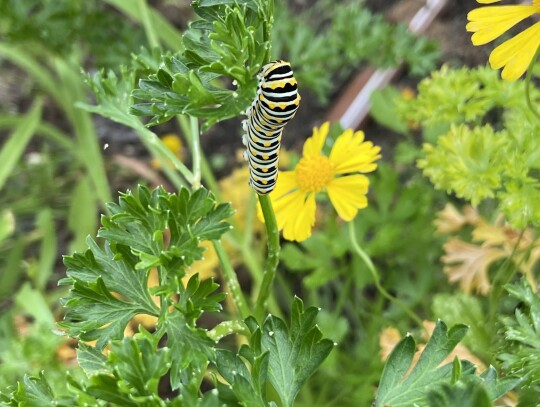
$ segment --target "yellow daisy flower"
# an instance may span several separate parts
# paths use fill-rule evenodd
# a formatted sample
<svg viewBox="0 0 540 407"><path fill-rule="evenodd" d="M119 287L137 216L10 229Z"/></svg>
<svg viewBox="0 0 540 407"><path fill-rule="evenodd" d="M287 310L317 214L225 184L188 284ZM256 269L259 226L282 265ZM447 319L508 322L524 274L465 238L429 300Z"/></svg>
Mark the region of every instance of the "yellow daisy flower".
<svg viewBox="0 0 540 407"><path fill-rule="evenodd" d="M182 141L178 135L170 133L168 133L161 138L161 140L166 147L177 157L182 161L184 152ZM153 159L151 164L154 169L158 169L162 168L162 164L158 159ZM175 168L171 161L167 163L171 168Z"/></svg>
<svg viewBox="0 0 540 407"><path fill-rule="evenodd" d="M469 21L466 27L467 31L473 32L472 39L473 45L482 45L492 41L524 19L540 12L540 0L533 0L531 5L501 5L482 7L472 10L467 17ZM516 80L526 72L540 44L540 21L495 48L490 55L489 61L492 68L497 69L504 67L501 75L504 80ZM497 3L502 0L477 0L478 3L485 4Z"/></svg>
<svg viewBox="0 0 540 407"><path fill-rule="evenodd" d="M325 191L338 214L344 221L351 221L356 215L358 210L367 206L367 194L369 183L368 178L360 173L373 172L378 165L373 162L380 158L380 148L372 143L364 140L364 133L360 131L354 132L350 129L346 130L336 140L329 156L323 155L322 150L328 134L330 123L326 122L319 128L314 128L312 137L308 138L304 144L302 157L294 170L280 172L276 188L271 192L270 196L276 216L278 228L283 231L283 237L288 240L303 241L309 237L315 221L316 202L315 197L317 193Z"/></svg>

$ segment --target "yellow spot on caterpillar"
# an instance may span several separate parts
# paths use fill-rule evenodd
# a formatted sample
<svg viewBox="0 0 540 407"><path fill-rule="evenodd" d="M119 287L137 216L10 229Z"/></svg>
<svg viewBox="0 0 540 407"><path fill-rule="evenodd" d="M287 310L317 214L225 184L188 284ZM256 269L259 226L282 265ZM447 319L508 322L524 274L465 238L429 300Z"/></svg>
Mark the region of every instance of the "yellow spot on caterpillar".
<svg viewBox="0 0 540 407"><path fill-rule="evenodd" d="M265 142L264 145L265 147L269 147L271 144L271 142Z"/></svg>
<svg viewBox="0 0 540 407"><path fill-rule="evenodd" d="M266 160L270 159L269 158L269 155L263 155L263 159ZM265 168L265 169L262 170L265 172L266 172L269 170Z"/></svg>
<svg viewBox="0 0 540 407"><path fill-rule="evenodd" d="M273 110L277 107L276 106L274 103L269 103L269 108Z"/></svg>
<svg viewBox="0 0 540 407"><path fill-rule="evenodd" d="M263 180L262 182L265 186L266 184L267 186L268 182L267 180Z"/></svg>
<svg viewBox="0 0 540 407"><path fill-rule="evenodd" d="M268 168L264 168L263 171L265 173L269 172L268 171Z"/></svg>

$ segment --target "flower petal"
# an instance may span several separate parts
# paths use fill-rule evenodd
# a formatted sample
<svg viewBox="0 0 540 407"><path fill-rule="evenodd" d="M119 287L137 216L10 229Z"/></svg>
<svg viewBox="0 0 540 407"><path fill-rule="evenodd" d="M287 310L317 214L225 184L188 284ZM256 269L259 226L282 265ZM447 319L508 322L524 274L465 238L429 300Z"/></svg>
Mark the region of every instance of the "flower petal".
<svg viewBox="0 0 540 407"><path fill-rule="evenodd" d="M324 144L329 131L330 123L327 121L318 128L313 128L313 135L305 141L303 149L303 156L308 157L317 156L321 155L322 148Z"/></svg>
<svg viewBox="0 0 540 407"><path fill-rule="evenodd" d="M367 173L375 170L377 166L374 161L380 158L380 147L374 146L372 142L364 142L364 133L361 131L354 132L349 129L337 138L330 154L330 160L334 166L334 170L336 174L341 174L357 172Z"/></svg>
<svg viewBox="0 0 540 407"><path fill-rule="evenodd" d="M270 195L273 200L282 196L290 192L296 188L299 188L296 179L296 175L295 171L279 171L276 185L274 189L270 194Z"/></svg>
<svg viewBox="0 0 540 407"><path fill-rule="evenodd" d="M497 69L504 66L502 73L502 78L506 80L513 80L517 79L523 75L529 66L536 51L540 45L540 21L509 40L503 43L494 49L490 56L489 61L492 68Z"/></svg>
<svg viewBox="0 0 540 407"><path fill-rule="evenodd" d="M285 203L289 201L282 199L286 196L290 195L295 189L298 190L298 187L296 181L296 176L294 171L283 171L279 173L279 174L275 189L269 194L273 206L274 212L278 212L276 208L287 204ZM260 221L264 223L265 220L263 216L262 210L259 203L257 201L257 214ZM281 226L279 229L283 228ZM279 224L279 218L278 221Z"/></svg>
<svg viewBox="0 0 540 407"><path fill-rule="evenodd" d="M315 194L312 193L307 196L303 203L303 205L295 214L295 220L284 227L283 232L283 236L286 240L297 241L299 242L305 240L311 236L313 226L315 222L316 203L315 202Z"/></svg>
<svg viewBox="0 0 540 407"><path fill-rule="evenodd" d="M536 7L532 5L508 5L506 6L480 7L469 12L467 16L469 22L466 26L466 30L474 33L471 38L474 45L482 45L494 40L500 36L505 32L524 19L534 14L538 11Z"/></svg>
<svg viewBox="0 0 540 407"><path fill-rule="evenodd" d="M367 206L367 199L366 195L368 190L369 182L368 177L358 174L357 175L343 176L344 177L335 178L326 188L331 202L340 217L346 221L351 221L356 215L359 209L361 209Z"/></svg>
<svg viewBox="0 0 540 407"><path fill-rule="evenodd" d="M288 240L295 241L302 241L308 238L311 234L311 230L315 221L315 201L314 194L306 194L301 191L295 191L282 197L273 203L273 207L275 212L279 231L283 229L283 237Z"/></svg>

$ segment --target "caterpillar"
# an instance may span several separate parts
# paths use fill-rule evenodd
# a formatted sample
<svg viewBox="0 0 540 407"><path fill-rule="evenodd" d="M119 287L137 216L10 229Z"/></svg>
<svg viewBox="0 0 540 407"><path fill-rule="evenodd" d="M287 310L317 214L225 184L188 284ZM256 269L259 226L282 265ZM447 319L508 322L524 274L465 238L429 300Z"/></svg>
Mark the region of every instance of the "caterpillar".
<svg viewBox="0 0 540 407"><path fill-rule="evenodd" d="M242 123L244 132L243 143L246 147L244 158L248 161L250 176L249 185L260 195L268 194L273 190L276 184L278 173L278 163L282 131L287 122L294 116L298 108L301 97L298 93L297 84L290 63L280 60L276 60L263 66L257 76L259 80L257 94L252 104L246 111L247 118Z"/></svg>

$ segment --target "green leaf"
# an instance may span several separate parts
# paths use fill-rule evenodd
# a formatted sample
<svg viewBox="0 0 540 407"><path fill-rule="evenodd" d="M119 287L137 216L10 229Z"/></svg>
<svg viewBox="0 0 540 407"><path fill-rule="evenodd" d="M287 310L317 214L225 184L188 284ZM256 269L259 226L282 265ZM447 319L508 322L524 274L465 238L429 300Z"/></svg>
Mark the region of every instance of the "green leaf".
<svg viewBox="0 0 540 407"><path fill-rule="evenodd" d="M42 371L38 377L33 377L25 375L21 383L19 381L17 388L8 396L4 397L4 400L9 399L9 405L16 406L47 407L53 406L65 407L77 405L74 399L66 397L59 398L54 395L52 390L45 377L44 373Z"/></svg>
<svg viewBox="0 0 540 407"><path fill-rule="evenodd" d="M41 291L34 288L28 282L23 284L15 296L15 301L20 308L37 323L52 329L55 327L55 318L45 296Z"/></svg>
<svg viewBox="0 0 540 407"><path fill-rule="evenodd" d="M86 236L91 235L95 235L97 227L97 221L98 205L92 185L88 177L81 177L75 186L70 197L70 204L68 213L67 226L73 237L69 247L69 252L80 251L84 250L86 246Z"/></svg>
<svg viewBox="0 0 540 407"><path fill-rule="evenodd" d="M87 345L82 342L79 342L77 352L77 360L79 365L84 371L88 377L99 374L109 374L111 373L110 369L107 365L107 357L101 352L95 348Z"/></svg>
<svg viewBox="0 0 540 407"><path fill-rule="evenodd" d="M56 228L51 210L47 208L40 211L37 216L36 223L42 236L39 255L39 262L35 268L29 269L33 271L29 273L36 288L40 289L44 289L53 271L57 256L57 243Z"/></svg>
<svg viewBox="0 0 540 407"><path fill-rule="evenodd" d="M37 99L25 119L15 130L5 143L0 151L0 190L2 190L6 181L25 150L28 143L34 134L41 120L42 106L42 99Z"/></svg>
<svg viewBox="0 0 540 407"><path fill-rule="evenodd" d="M428 394L428 407L453 407L457 406L462 407L492 407L492 403L486 390L480 383L472 382L466 383L459 383L455 385L443 384L440 389L433 391Z"/></svg>
<svg viewBox="0 0 540 407"><path fill-rule="evenodd" d="M503 396L511 390L515 388L525 380L523 378L508 376L502 379L498 379L496 369L490 365L479 377L485 385L486 389L491 400L497 400Z"/></svg>
<svg viewBox="0 0 540 407"><path fill-rule="evenodd" d="M14 232L15 228L15 219L13 215L13 212L7 209L5 209L0 212L0 246L4 240L10 236Z"/></svg>
<svg viewBox="0 0 540 407"><path fill-rule="evenodd" d="M120 405L133 406L145 405L152 406L162 406L163 402L158 391L158 386L161 379L166 373L169 367L170 359L169 348L158 348L158 338L143 330L133 337L127 337L120 341L113 341L107 359L95 349L84 345L79 352L79 358L83 358L86 367L91 374L90 383L83 391L96 398Z"/></svg>
<svg viewBox="0 0 540 407"><path fill-rule="evenodd" d="M201 282L198 273L195 273L189 280L185 288L185 291L178 302L177 307L184 315L191 324L195 323L196 319L200 316L203 311L221 311L222 307L220 303L222 301L226 298L226 294L222 292L218 293L215 292L220 286L212 280L214 279L208 279Z"/></svg>
<svg viewBox="0 0 540 407"><path fill-rule="evenodd" d="M540 365L538 362L540 355L540 295L532 288L525 278L513 284L505 286L510 295L518 300L521 303L516 307L514 317L506 317L502 319L505 339L504 352L498 356L503 362L503 367L515 376L524 378L527 386L537 383L540 379Z"/></svg>
<svg viewBox="0 0 540 407"><path fill-rule="evenodd" d="M209 360L215 360L215 344L207 335L206 330L195 327L187 321L184 315L177 311L173 311L166 319L165 327L167 334L167 345L170 349L171 355L170 381L173 389L178 389L182 384L187 385L193 378L186 374L187 371L191 370L199 374L204 373Z"/></svg>
<svg viewBox="0 0 540 407"><path fill-rule="evenodd" d="M219 373L229 384L231 388L217 383L221 394L225 394L230 390L238 401L247 406L260 407L266 407L266 386L268 367L268 352L257 358L252 359L253 364L251 370L249 370L240 355L227 350L218 350L216 357L216 366Z"/></svg>
<svg viewBox="0 0 540 407"><path fill-rule="evenodd" d="M452 363L437 367L446 358L467 332L468 328L463 325L457 325L448 331L445 324L439 320L430 339L413 369L408 376L404 377L410 366L414 355L415 347L414 339L410 336L406 336L394 349L385 365L379 387L378 393L375 402L375 406L410 406L415 404L424 405L427 392L442 383L450 382L452 375ZM469 374L475 369L468 363L463 369L464 373Z"/></svg>
<svg viewBox="0 0 540 407"><path fill-rule="evenodd" d="M157 307L145 308L148 304L122 301L114 296L100 277L96 282L75 282L71 291L73 296L63 304L70 309L66 314L65 321L59 324L68 330L68 335L78 337L84 341L97 340L96 348L103 349L110 340L122 338L126 326L135 315L142 314L157 315Z"/></svg>
<svg viewBox="0 0 540 407"><path fill-rule="evenodd" d="M378 394L377 399L391 392L394 388L398 386L409 368L414 356L416 344L411 335L407 335L395 347L389 357L384 367L378 390Z"/></svg>
<svg viewBox="0 0 540 407"><path fill-rule="evenodd" d="M215 2L193 1L193 8L202 19L190 25L182 40L184 51L178 56L165 56L160 67L139 83L139 88L131 94L139 101L131 107L131 112L136 115L146 115L153 116L148 125L154 125L168 120L178 114L185 114L205 119L203 130L219 121L237 116L248 107L254 97L257 86L256 74L265 61L268 44L268 32L272 15L273 1L258 2L243 0L241 1L219 1ZM233 90L223 84L233 81L237 87Z"/></svg>
<svg viewBox="0 0 540 407"><path fill-rule="evenodd" d="M408 134L408 126L406 120L399 116L396 104L396 100L401 97L399 92L395 87L389 86L383 89L373 91L370 98L371 105L370 114L378 123L400 134Z"/></svg>
<svg viewBox="0 0 540 407"><path fill-rule="evenodd" d="M315 321L318 311L316 307L310 307L304 311L303 302L296 296L292 305L291 322L289 327L283 320L271 315L265 319L261 327L257 326L256 322L251 318L246 321L253 333L251 343L255 352L268 352L269 356L268 378L278 394L283 406L292 406L295 399L301 387L328 355L335 344L330 339L322 339L322 335Z"/></svg>

